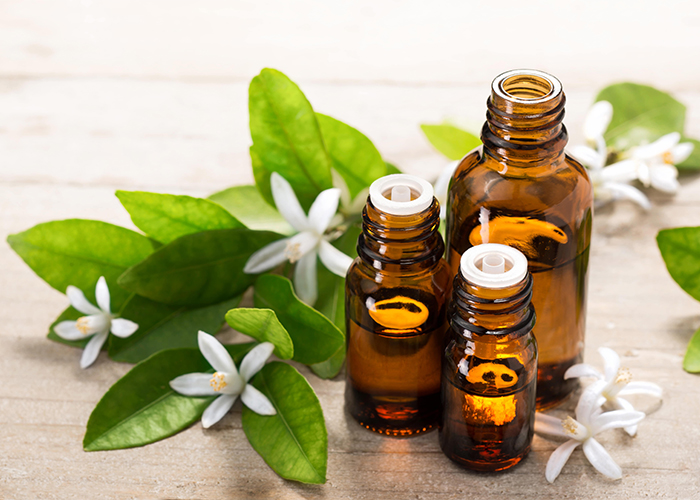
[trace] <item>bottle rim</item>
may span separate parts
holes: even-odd
[[[369,194],[372,205],[379,210],[394,215],[413,215],[424,211],[430,207],[433,201],[434,195],[434,190],[432,185],[428,182],[416,176],[405,174],[392,174],[379,178],[370,185]],[[406,186],[418,193],[418,197],[409,201],[393,201],[385,196],[386,192],[397,186]]]
[[[492,89],[494,93],[504,100],[525,104],[538,104],[546,102],[555,98],[562,93],[562,84],[556,77],[543,71],[527,69],[517,69],[505,72],[497,76],[492,83]],[[530,87],[529,90],[538,93],[539,97],[523,97],[508,91],[510,86],[516,87],[519,84],[526,84]]]
[[[515,248],[506,245],[493,243],[488,243],[470,247],[462,256],[460,260],[460,270],[464,279],[475,285],[493,289],[502,289],[518,284],[526,277],[528,270],[528,261],[524,254]],[[486,272],[479,267],[488,257],[498,257],[504,260],[504,272]]]

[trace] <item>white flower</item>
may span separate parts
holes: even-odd
[[[63,321],[54,326],[54,332],[60,337],[67,340],[81,340],[91,335],[92,337],[86,346],[81,358],[80,367],[84,369],[90,366],[96,359],[110,332],[119,337],[124,338],[134,333],[138,328],[137,324],[129,320],[115,317],[110,311],[110,295],[107,283],[104,277],[100,277],[96,286],[95,295],[99,308],[89,302],[81,290],[74,286],[68,286],[66,293],[73,308],[86,315],[75,321]]]
[[[457,168],[461,162],[461,160],[457,160],[447,164],[442,171],[434,184],[434,194],[440,205],[440,218],[444,220],[446,217],[446,208],[448,196],[449,184]]]
[[[679,164],[689,157],[695,146],[691,143],[680,143],[681,135],[676,131],[663,136],[650,144],[639,146],[632,149],[629,155],[634,162],[636,160],[638,178],[646,188],[650,186],[663,192],[675,193],[680,186],[677,179],[678,171],[675,165]]]
[[[591,385],[583,392],[576,409],[576,419],[569,417],[563,420],[537,412],[535,422],[535,431],[541,433],[570,438],[560,446],[551,454],[546,467],[546,478],[551,484],[556,479],[575,448],[582,444],[584,454],[593,467],[603,474],[613,479],[619,479],[623,476],[621,469],[594,436],[608,429],[625,427],[636,424],[644,418],[644,413],[630,410],[617,410],[603,413],[599,406],[598,401],[601,396],[601,392],[606,385],[606,381],[598,381]]]
[[[589,145],[574,146],[572,153],[580,162],[586,166],[594,189],[594,196],[600,205],[618,199],[628,199],[636,203],[646,210],[650,209],[651,205],[647,197],[640,190],[628,184],[638,178],[637,166],[636,162],[623,161],[606,167],[607,155],[607,144],[603,136],[611,121],[613,113],[613,106],[607,101],[599,101],[592,106],[587,115],[583,126],[585,139]]]
[[[346,255],[329,243],[329,235],[325,235],[337,210],[341,191],[335,187],[321,192],[313,203],[307,216],[304,212],[291,186],[283,177],[276,173],[272,173],[271,184],[274,201],[280,213],[298,233],[291,237],[276,241],[255,252],[246,263],[244,273],[257,274],[273,268],[287,260],[296,264],[294,275],[295,288],[300,298],[308,304],[313,304],[317,297],[316,261],[318,256],[327,269],[344,278],[353,259]]]
[[[276,415],[276,410],[267,397],[247,382],[264,366],[274,349],[274,345],[268,342],[262,343],[254,347],[241,362],[239,373],[230,355],[224,347],[217,339],[202,331],[198,332],[198,342],[201,353],[216,371],[215,373],[191,373],[180,376],[170,381],[171,388],[181,394],[188,396],[209,396],[220,395],[207,407],[202,416],[202,426],[207,428],[219,421],[231,408],[239,395],[246,406],[257,413],[263,415]]]
[[[634,395],[640,394],[653,396],[658,398],[662,398],[662,389],[656,384],[649,382],[631,382],[631,374],[627,368],[620,368],[620,359],[617,353],[610,348],[602,347],[598,351],[604,362],[604,375],[590,365],[584,363],[571,366],[565,373],[564,378],[592,377],[606,382],[601,393],[602,399],[599,404],[607,402],[616,409],[634,410],[633,405],[621,396]],[[637,424],[625,427],[626,432],[631,436],[635,436],[637,429]]]
[[[340,189],[340,203],[342,212],[348,215],[356,215],[361,213],[366,203],[369,193],[369,186],[361,190],[353,199],[348,186],[343,178],[335,169],[331,169],[332,179],[334,187]],[[331,224],[332,226],[334,221],[333,220]]]

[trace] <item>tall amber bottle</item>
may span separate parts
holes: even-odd
[[[584,168],[563,151],[569,137],[563,124],[565,96],[560,82],[553,76],[535,70],[517,70],[504,73],[494,80],[485,122],[481,135],[483,146],[467,155],[456,170],[449,193],[447,212],[448,261],[455,275],[458,269],[460,257],[468,248],[483,243],[501,243],[515,247],[526,255],[533,278],[533,303],[539,317],[535,331],[539,349],[539,363],[537,397],[538,407],[543,408],[558,403],[576,388],[576,379],[564,380],[563,375],[570,366],[581,361],[584,342],[587,274],[592,216],[592,187]]]
[[[535,321],[535,312],[531,303],[532,281],[526,257],[514,248],[498,244],[482,244],[471,248],[462,256],[459,274],[455,277],[452,299],[448,309],[449,328],[442,367],[442,413],[439,438],[443,451],[448,457],[466,468],[482,471],[504,470],[520,462],[529,452],[533,434],[537,370],[537,347],[532,331]]]
[[[391,436],[410,436],[428,431],[437,425],[440,403],[440,368],[446,322],[445,317],[447,296],[451,280],[451,273],[443,256],[444,244],[439,232],[439,206],[430,183],[413,176],[397,174],[381,178],[372,184],[368,201],[363,213],[363,230],[358,242],[358,255],[348,271],[346,282],[347,361],[346,368],[346,408],[361,425],[372,431]]]

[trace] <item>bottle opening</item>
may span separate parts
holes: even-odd
[[[493,83],[493,90],[500,96],[505,99],[521,102],[532,103],[542,102],[555,97],[561,93],[562,86],[558,79],[553,76],[543,72],[535,70],[512,70],[498,76]]]
[[[528,262],[524,254],[515,248],[500,244],[482,244],[470,248],[462,255],[460,263],[460,270],[464,278],[475,285],[495,289],[504,288],[518,284],[527,276]]]
[[[371,184],[369,192],[370,199],[375,208],[384,212],[395,215],[411,215],[419,213],[429,208],[433,201],[434,194],[432,185],[426,181],[418,177],[406,174],[393,174],[378,179]]]

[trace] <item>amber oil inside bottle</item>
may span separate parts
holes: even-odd
[[[517,70],[505,73],[494,80],[482,135],[483,148],[472,152],[463,159],[453,178],[448,199],[447,258],[454,274],[458,271],[460,256],[470,247],[483,243],[501,243],[515,247],[526,255],[533,280],[533,303],[539,317],[535,331],[539,348],[538,407],[543,408],[559,403],[576,388],[576,379],[564,380],[563,375],[570,366],[581,361],[584,342],[587,276],[592,214],[592,188],[584,168],[563,151],[569,137],[563,124],[565,97],[560,82],[551,75],[533,70]]]
[[[346,281],[347,362],[346,367],[346,409],[360,424],[371,431],[390,436],[411,436],[431,430],[437,425],[440,397],[440,364],[444,342],[446,302],[452,276],[443,258],[444,244],[439,232],[439,207],[429,183],[416,177],[398,174],[378,179],[370,188],[370,196],[363,212],[363,231],[358,241],[358,257],[349,269]]]
[[[497,244],[486,244],[471,248],[462,258],[462,262],[471,261],[471,270],[462,265],[453,285],[452,299],[448,311],[449,328],[442,366],[442,410],[439,438],[443,452],[451,459],[466,468],[479,471],[497,471],[509,468],[520,462],[529,452],[533,434],[536,393],[537,365],[537,347],[532,331],[535,321],[535,313],[531,301],[533,281],[527,270],[527,259],[515,249]]]

